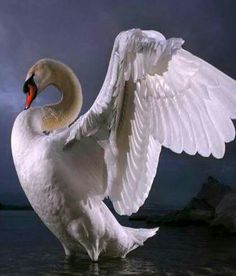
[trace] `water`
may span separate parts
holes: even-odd
[[[145,243],[143,247],[137,249],[128,255],[127,259],[121,260],[104,260],[97,263],[92,263],[88,258],[86,254],[81,255],[77,260],[69,261],[64,258],[64,253],[60,244],[41,222],[33,211],[0,211],[0,275],[88,275],[183,275],[236,275],[236,237],[212,237],[205,228],[199,227],[162,227],[157,235]],[[123,224],[139,227],[144,226],[142,222],[130,222],[126,220]]]

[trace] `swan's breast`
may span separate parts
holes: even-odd
[[[53,161],[50,157],[51,153],[51,143],[47,136],[37,131],[34,124],[33,128],[31,123],[35,120],[29,116],[36,115],[29,111],[20,113],[16,119],[12,131],[12,135],[11,142],[13,159],[18,176],[20,182],[26,194],[30,201],[35,200],[35,202],[39,192],[44,188],[47,183],[47,186],[53,177],[54,170],[53,165]]]
[[[30,202],[33,207],[41,217],[52,217],[63,209],[66,213],[67,209],[73,210],[78,203],[94,196],[103,196],[106,188],[106,169],[103,159],[104,152],[93,139],[87,138],[81,141],[69,150],[63,151],[63,138],[60,134],[52,135],[45,135],[37,131],[32,123],[33,119],[28,117],[32,114],[28,111],[20,114],[17,118],[14,125],[12,133],[12,152],[15,165],[19,180]]]

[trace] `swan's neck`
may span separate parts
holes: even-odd
[[[79,81],[73,72],[66,65],[59,63],[54,63],[51,68],[52,71],[50,83],[55,86],[61,91],[62,95],[60,102],[42,107],[42,114],[43,112],[42,120],[42,131],[49,131],[69,126],[78,116],[81,109],[82,103],[82,94],[81,87]]]

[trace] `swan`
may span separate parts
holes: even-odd
[[[87,252],[92,261],[97,261],[99,256],[124,257],[131,251],[140,246],[149,238],[156,234],[158,228],[148,229],[135,229],[121,226],[103,201],[106,197],[110,199],[116,212],[120,215],[130,215],[138,211],[148,197],[157,168],[161,148],[165,147],[177,153],[185,152],[191,155],[199,154],[207,158],[211,154],[216,158],[223,158],[225,151],[225,143],[232,141],[235,136],[235,130],[231,119],[236,119],[236,82],[216,68],[182,48],[184,41],[180,38],[166,39],[160,32],[133,29],[119,33],[115,40],[105,80],[100,92],[91,108],[84,114],[79,116],[83,99],[80,82],[68,66],[58,61],[50,59],[41,59],[28,70],[23,89],[26,94],[25,110],[18,115],[14,123],[11,140],[13,160],[21,185],[33,208],[45,224],[60,241],[67,257],[77,255],[81,250]],[[35,98],[49,85],[55,86],[62,94],[61,100],[57,103],[35,108],[30,107]]]

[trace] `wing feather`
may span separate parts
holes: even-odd
[[[206,157],[211,154],[217,158],[222,158],[225,151],[225,143],[233,140],[235,136],[235,130],[231,119],[236,118],[236,82],[232,79],[211,65],[181,48],[184,40],[176,38],[166,39],[158,32],[133,29],[119,34],[115,41],[106,77],[100,93],[90,110],[77,121],[71,128],[70,135],[67,142],[78,140],[82,137],[94,136],[99,141],[99,133],[106,133],[106,143],[101,143],[104,148],[104,157],[107,168],[107,189],[104,196],[109,196],[113,203],[115,210],[120,214],[130,214],[137,211],[149,194],[157,169],[161,147],[164,146],[178,153],[185,152],[192,155],[198,153]]]

